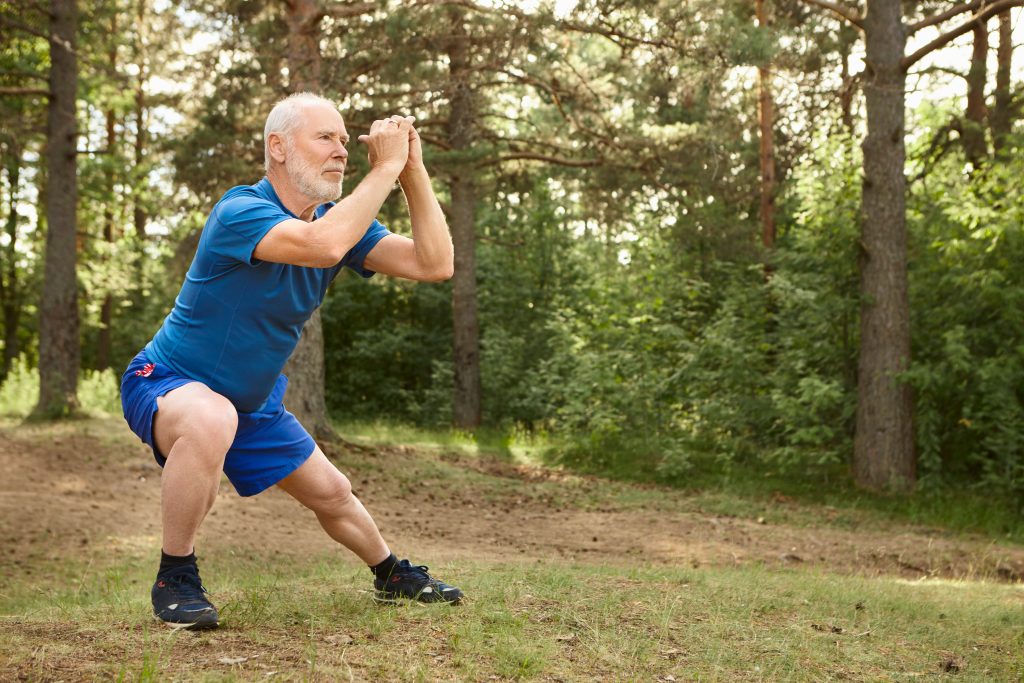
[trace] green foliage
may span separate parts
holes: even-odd
[[[446,287],[426,286],[375,276],[369,283],[348,272],[334,284],[321,311],[325,338],[326,399],[333,414],[346,419],[384,417],[409,420],[425,425],[441,425],[450,421],[450,367],[443,362],[450,356],[451,332],[449,294]]]
[[[775,413],[773,430],[779,439],[767,455],[785,465],[847,462],[851,448],[855,403],[858,303],[856,262],[858,257],[859,151],[850,137],[832,135],[818,140],[814,154],[794,172],[793,193],[785,199],[793,208],[794,219],[780,237],[769,292],[772,308],[769,359],[772,408]]]
[[[494,202],[479,209],[482,238],[479,253],[480,307],[484,411],[491,426],[506,426],[514,424],[539,425],[550,415],[552,404],[544,364],[556,351],[561,339],[551,320],[560,307],[571,301],[572,294],[586,276],[587,270],[567,225],[565,206],[555,195],[547,177],[523,173],[500,179]]]
[[[857,177],[849,139],[821,140],[813,156],[797,172],[794,193],[785,199],[796,219],[786,227],[768,279],[755,251],[733,252],[731,258],[707,259],[707,252],[720,246],[650,224],[633,226],[644,237],[631,246],[629,263],[592,269],[576,294],[563,297],[563,306],[548,325],[558,333],[543,373],[547,394],[556,411],[548,418],[552,430],[579,435],[562,448],[561,458],[592,469],[681,482],[691,477],[694,464],[716,467],[757,464],[803,470],[847,461],[854,406],[856,288]],[[692,217],[689,212],[678,221],[729,220],[714,204]]]
[[[89,370],[84,371],[79,384],[79,398],[82,407],[87,413],[112,416],[118,416],[122,414],[122,408],[120,398],[120,372],[109,368],[101,371]]]
[[[1024,195],[1017,181],[1024,168],[1016,153],[970,177],[963,174],[962,157],[953,153],[936,165],[912,193],[911,224],[915,255],[911,291],[915,333],[914,364],[907,376],[915,390],[919,465],[925,486],[966,482],[1015,498],[1024,512],[1024,349],[1024,277],[1019,266],[1024,258],[1024,237],[1021,220],[1024,215]]]
[[[23,354],[13,364],[4,382],[0,387],[0,414],[9,417],[26,417],[32,410],[38,401],[39,387],[39,379],[38,374],[32,366],[31,368]]]
[[[6,379],[0,386],[0,416],[22,418],[28,417],[38,402],[39,388],[39,376],[37,370],[30,365],[26,357],[22,355],[13,363]],[[105,416],[119,416],[122,412],[119,389],[120,374],[111,369],[101,371],[84,370],[79,378],[78,393],[80,408],[83,415],[100,417]]]
[[[580,468],[684,484],[702,477],[765,471],[825,478],[841,474],[851,455],[857,379],[860,153],[828,84],[858,38],[799,3],[778,3],[769,28],[757,27],[750,2],[601,3],[583,0],[564,18],[547,2],[536,11],[387,4],[348,22],[328,17],[321,22],[322,90],[338,99],[354,137],[384,112],[413,112],[426,144],[425,156],[443,203],[452,176],[473,173],[484,420],[483,434],[550,435],[551,457]],[[253,182],[261,173],[263,120],[271,104],[289,89],[287,28],[281,3],[197,0],[185,4],[99,3],[84,8],[81,22],[79,268],[84,368],[121,367],[152,335],[173,301],[212,203],[231,185]],[[913,364],[902,379],[914,387],[921,490],[928,494],[960,486],[1024,501],[1024,306],[1020,140],[970,176],[946,125],[961,103],[939,101],[913,111],[909,176]],[[328,407],[342,420],[398,420],[438,429],[450,424],[453,377],[451,287],[348,276],[336,282],[323,307]],[[41,165],[47,100],[39,94],[49,64],[44,15],[35,8],[18,17],[9,3],[0,5],[0,18],[16,19],[0,53],[0,224],[0,304],[7,361],[23,354],[0,389],[0,413],[22,416],[33,401],[39,267],[47,227],[41,209],[47,188]],[[771,66],[775,73],[779,238],[771,254],[758,249],[757,93],[754,66]],[[449,149],[450,67],[445,57],[454,13],[465,14],[475,109],[470,150]],[[87,410],[117,411],[116,385],[110,372],[84,375],[79,396]],[[411,231],[398,193],[380,211],[383,222],[404,235]],[[351,146],[349,190],[367,170],[364,148]],[[510,648],[507,673],[529,672],[529,658]]]

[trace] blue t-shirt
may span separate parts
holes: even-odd
[[[268,179],[264,178],[257,185],[232,187],[215,206],[203,230],[196,253],[174,307],[145,351],[152,361],[166,365],[179,374],[201,382],[230,400],[241,413],[260,410],[271,392],[280,373],[299,340],[303,325],[324,299],[328,286],[345,265],[367,278],[374,274],[362,267],[365,257],[389,231],[375,219],[358,243],[335,265],[326,269],[260,261],[252,256],[257,243],[279,222],[297,217],[283,206]],[[334,203],[319,206],[314,213],[319,219]]]

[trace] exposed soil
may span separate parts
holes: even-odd
[[[348,473],[394,549],[424,562],[462,557],[518,559],[551,558],[615,565],[657,563],[721,566],[761,563],[771,566],[813,566],[840,573],[889,574],[910,578],[940,577],[1019,581],[1024,577],[1024,550],[983,539],[903,527],[890,531],[853,530],[830,527],[827,519],[813,527],[764,524],[752,519],[720,517],[668,510],[617,509],[612,505],[587,510],[532,496],[476,496],[472,490],[419,488],[384,476],[359,472],[359,465],[385,458],[395,472],[436,455],[399,448],[350,450],[338,445],[325,449]],[[147,449],[113,421],[59,430],[0,430],[0,577],[56,558],[74,556],[97,544],[120,544],[155,553],[159,545],[160,472]],[[243,500],[226,484],[203,528],[200,542],[208,545],[222,538],[257,555],[322,553],[332,548],[311,514],[278,489]],[[490,476],[523,480],[509,490],[528,491],[532,480],[553,480],[566,475],[557,471],[518,467],[499,462],[478,460],[466,464]]]

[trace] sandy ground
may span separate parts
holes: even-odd
[[[417,558],[559,559],[613,565],[656,563],[720,566],[760,563],[770,566],[812,566],[839,573],[890,574],[910,578],[981,578],[1000,581],[1024,581],[1024,549],[966,536],[901,527],[891,532],[832,528],[824,517],[820,525],[790,526],[668,510],[616,509],[610,506],[587,510],[561,507],[541,497],[501,498],[492,502],[468,489],[417,488],[379,476],[349,472],[357,490],[394,548]],[[159,545],[160,472],[148,451],[114,420],[55,430],[0,429],[0,576],[109,544],[154,551]],[[224,538],[256,555],[328,553],[333,546],[307,511],[278,489],[243,500],[226,484],[202,531],[201,544]],[[523,491],[534,481],[563,477],[557,471],[528,469],[497,462],[478,461],[467,464],[491,476],[518,479]],[[396,467],[405,459],[436,457],[401,447],[353,452],[339,445],[324,449],[339,462],[385,457]]]

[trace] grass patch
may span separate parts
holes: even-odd
[[[441,452],[457,453],[468,456],[494,458],[511,463],[539,465],[544,463],[544,452],[549,446],[546,436],[542,434],[532,434],[522,429],[500,430],[482,427],[473,432],[456,429],[431,429],[408,424],[379,421],[348,421],[335,423],[336,429],[345,439],[367,447],[386,446],[402,446]]]
[[[965,681],[1020,680],[1024,665],[1024,584],[836,575],[807,563],[776,570],[754,561],[738,567],[648,566],[627,553],[602,555],[604,563],[551,559],[510,560],[511,546],[470,553],[454,538],[449,544],[459,563],[436,553],[429,559],[433,573],[463,588],[471,598],[460,608],[373,605],[367,570],[346,553],[303,554],[274,546],[272,539],[225,535],[202,547],[201,570],[223,617],[224,628],[206,633],[173,633],[150,618],[149,593],[157,556],[156,538],[108,536],[106,542],[70,546],[43,527],[0,558],[0,672],[29,680],[386,681],[569,680],[871,680],[952,679]],[[762,482],[678,489],[603,479],[560,468],[527,467],[481,440],[454,433],[446,443],[421,430],[390,434],[342,427],[341,433],[358,448],[328,448],[359,487],[368,486],[377,500],[399,500],[406,509],[427,508],[430,497],[445,501],[445,509],[493,515],[508,524],[559,524],[559,509],[636,510],[638,519],[686,510],[790,520],[808,524],[893,527],[881,506],[824,507],[812,497],[787,499]],[[120,477],[130,486],[138,477],[128,462],[149,457],[118,420],[21,424],[1,422],[8,452],[74,456],[103,465],[102,477]],[[110,515],[91,505],[79,518],[84,525],[106,523]],[[534,522],[516,513],[541,510],[547,522]],[[247,521],[234,534],[260,534]],[[60,458],[47,471],[59,472]]]
[[[148,591],[152,568],[129,560],[123,566],[63,565],[46,571],[82,577],[79,585],[57,585],[44,593],[24,578],[6,587],[0,605],[0,657],[8,669],[33,679],[200,680],[652,680],[672,676],[677,680],[900,680],[956,674],[961,681],[1017,680],[1024,664],[1024,587],[966,582],[909,583],[887,578],[836,577],[808,571],[773,571],[757,568],[710,570],[533,563],[477,562],[457,567],[438,567],[439,573],[461,584],[471,599],[462,607],[381,607],[370,603],[365,569],[326,558],[308,560],[278,558],[271,564],[221,551],[204,562],[204,570],[223,615],[223,628],[209,633],[172,633],[149,618]]]

